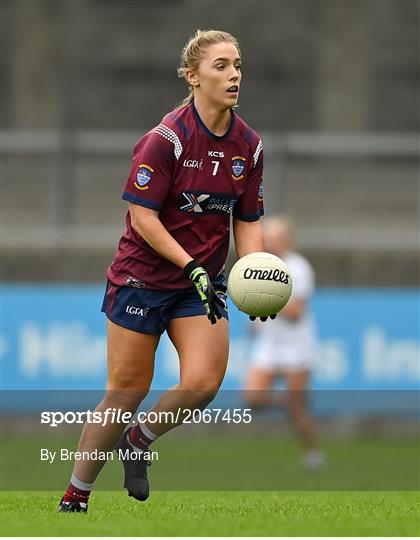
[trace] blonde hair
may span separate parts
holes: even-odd
[[[290,240],[291,244],[294,244],[295,236],[295,228],[293,223],[290,218],[286,215],[280,214],[273,214],[264,218],[262,221],[263,230],[270,227],[274,227],[278,230],[284,228]]]
[[[211,45],[223,42],[232,43],[237,49],[240,57],[241,53],[238,41],[234,36],[227,32],[216,30],[200,30],[198,29],[193,36],[191,36],[181,52],[180,65],[177,71],[179,77],[184,78],[188,84],[186,72],[191,69],[196,70],[198,67],[204,55],[206,49]],[[194,93],[193,89],[189,84],[189,94],[177,107],[182,107],[193,101],[194,97]]]

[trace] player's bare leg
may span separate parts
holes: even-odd
[[[276,379],[281,375],[277,372],[265,370],[255,366],[250,369],[244,388],[244,398],[248,406],[258,409],[273,406],[283,406],[288,410],[294,429],[298,434],[306,450],[303,463],[310,470],[318,469],[324,465],[325,457],[319,449],[313,420],[308,409],[306,391],[311,373],[307,369],[286,374],[288,388],[287,393],[271,390]]]
[[[122,412],[135,412],[140,402],[148,393],[153,376],[155,352],[159,341],[159,336],[138,333],[119,326],[108,320],[107,325],[108,371],[108,379],[105,397],[94,410],[103,413],[108,409],[118,409]],[[85,423],[78,446],[78,451],[83,452],[102,451],[106,452],[113,449],[125,426],[120,423],[115,423],[108,421],[105,425],[89,423]],[[76,487],[77,491],[73,490],[75,495],[86,492],[86,503],[93,483],[105,463],[103,460],[77,460],[75,465],[72,477],[71,486]],[[69,485],[68,493],[72,489]]]
[[[313,421],[309,413],[307,406],[307,387],[310,373],[307,370],[288,373],[287,377],[287,384],[288,388],[287,393],[288,398],[287,403],[288,409],[293,425],[303,444],[308,450],[317,446]]]
[[[134,413],[139,404],[149,391],[154,371],[154,357],[160,336],[143,334],[121,327],[108,320],[107,325],[108,340],[107,344],[108,364],[108,377],[106,393],[104,398],[94,411],[104,412],[108,408],[114,408]],[[104,427],[97,424],[85,424],[83,429],[78,448],[79,451],[91,451],[95,449],[106,451],[113,449],[124,428],[124,424],[108,422]],[[86,461],[78,461],[75,466],[74,473],[82,481],[90,483],[94,481],[104,462]]]
[[[227,320],[223,318],[217,321],[216,325],[211,325],[206,316],[196,316],[194,317],[176,318],[171,321],[168,331],[169,336],[179,354],[180,370],[180,383],[165,393],[151,410],[156,413],[162,411],[173,412],[175,417],[178,410],[189,409],[201,409],[206,407],[214,398],[223,380],[226,371],[229,349],[229,325]],[[158,437],[182,422],[182,414],[177,422],[164,422],[157,424],[145,424]]]
[[[129,449],[135,454],[136,458],[123,459],[125,474],[124,484],[130,496],[142,501],[149,497],[149,486],[147,476],[147,467],[150,463],[147,458],[149,445],[160,436],[181,423],[184,415],[177,412],[186,409],[204,408],[215,396],[223,379],[226,370],[229,344],[228,333],[228,322],[224,319],[219,320],[215,325],[211,325],[205,315],[173,319],[168,327],[168,333],[178,352],[180,364],[180,383],[170,390],[165,392],[148,414],[159,421],[153,423],[147,420],[128,429],[120,439],[116,447],[119,452]]]
[[[309,469],[313,470],[321,468],[324,464],[325,459],[323,453],[319,450],[314,421],[308,407],[307,398],[307,391],[310,375],[309,370],[302,370],[291,372],[287,375],[288,395],[287,406],[293,425],[303,444],[306,449],[306,454],[303,461],[304,465]]]
[[[256,366],[253,366],[248,372],[244,387],[244,400],[248,406],[257,409],[272,406],[284,406],[287,400],[283,393],[272,390],[272,388],[279,374],[274,371],[266,370]]]

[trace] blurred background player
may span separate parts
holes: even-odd
[[[310,414],[307,401],[307,390],[316,353],[317,340],[315,324],[309,308],[309,300],[313,293],[315,281],[313,269],[308,261],[300,254],[294,251],[292,232],[290,223],[286,219],[279,217],[265,218],[263,226],[265,251],[275,254],[284,260],[288,266],[293,280],[292,294],[288,303],[275,319],[262,323],[258,321],[250,324],[250,332],[254,337],[251,355],[251,363],[245,384],[245,397],[248,404],[254,408],[261,408],[280,405],[285,407],[291,419],[294,428],[301,440],[306,452],[302,461],[303,465],[310,470],[320,469],[325,463],[325,456],[319,448],[315,431],[314,422]],[[287,389],[286,393],[271,391],[278,378],[285,378]]]

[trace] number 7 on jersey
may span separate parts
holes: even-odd
[[[212,164],[214,164],[214,167],[212,175],[215,176],[218,170],[218,169],[220,162],[218,161],[211,161]]]

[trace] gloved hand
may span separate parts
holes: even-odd
[[[206,270],[194,260],[191,260],[184,268],[184,275],[193,282],[196,288],[205,309],[208,318],[212,324],[216,324],[217,320],[222,318],[222,311],[225,307],[223,300],[216,294]]]
[[[268,316],[263,316],[265,317],[260,317],[260,320],[263,322],[267,321],[268,317]],[[255,316],[250,315],[249,317],[251,321],[254,321],[258,318]],[[275,319],[277,316],[277,314],[273,314],[269,316],[270,318],[271,319]]]

